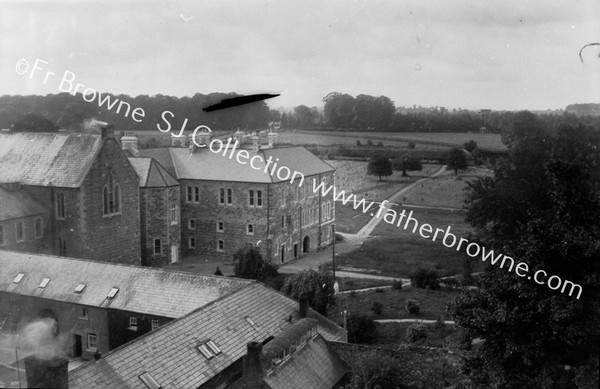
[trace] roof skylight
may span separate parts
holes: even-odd
[[[77,293],[82,293],[86,286],[86,284],[78,284],[75,289],[74,292]]]
[[[113,287],[110,291],[107,296],[107,299],[111,299],[115,297],[119,290],[119,288]]]
[[[49,282],[50,280],[50,278],[44,278],[41,282],[38,287],[41,288],[45,288]]]
[[[19,283],[21,281],[24,276],[24,274],[22,273],[20,273],[13,279],[13,283]]]

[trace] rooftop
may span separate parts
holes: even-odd
[[[191,388],[203,385],[245,355],[247,343],[251,341],[264,342],[280,333],[300,320],[297,302],[260,283],[252,283],[152,332],[146,334],[102,356],[101,360],[89,362],[71,371],[69,381],[69,388],[101,388],[114,387],[147,389],[139,377],[143,373],[149,373],[157,383],[165,388]],[[309,316],[316,319],[317,332],[327,340],[342,341],[345,337],[344,330],[319,314],[309,310]],[[210,347],[210,341],[217,349]]]
[[[97,307],[108,308],[172,318],[177,318],[250,284],[252,281],[215,276],[208,276],[191,273],[169,271],[153,268],[76,259],[46,255],[40,255],[0,250],[0,292],[5,292]],[[44,277],[49,279],[45,287],[39,287]]]
[[[159,163],[153,158],[128,158],[137,174],[140,179],[139,187],[163,187],[178,186],[179,182]]]
[[[0,186],[0,221],[22,218],[30,216],[40,215],[49,212],[44,207],[25,193],[21,191],[6,190]]]
[[[0,133],[0,182],[9,183],[18,182],[25,185],[62,187],[75,188],[80,187],[88,172],[96,155],[102,144],[102,137],[98,134],[32,133]]]
[[[186,148],[166,148],[139,150],[139,157],[151,157],[156,159],[169,171],[179,179],[241,182],[264,183],[276,183],[282,181],[275,175],[269,174],[276,162],[278,167],[284,166],[290,169],[291,175],[295,172],[301,173],[306,177],[313,175],[334,171],[334,168],[303,147],[285,147],[281,148],[262,149],[255,154],[251,150],[243,149],[236,149],[230,159],[230,151],[218,153],[214,153],[207,148],[198,148],[192,152]],[[241,153],[249,154],[251,159],[254,155],[262,157],[253,162],[256,169],[250,165],[248,158],[242,159],[243,164],[237,161],[237,156]],[[271,157],[272,162],[267,172],[265,172],[268,158]]]

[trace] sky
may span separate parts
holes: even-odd
[[[196,93],[233,92],[242,94],[275,93],[281,95],[268,101],[270,107],[323,106],[322,99],[331,92],[388,96],[398,106],[442,106],[448,108],[511,110],[559,109],[573,103],[600,103],[600,46],[590,46],[583,50],[583,63],[578,52],[586,44],[600,41],[600,0],[517,0],[485,1],[475,0],[309,1],[241,1],[221,0],[199,1],[0,1],[0,95],[60,93],[61,80],[67,70],[76,83],[97,91],[119,94],[191,96]],[[43,81],[48,70],[54,74]],[[69,91],[69,83],[64,83],[63,90]],[[37,59],[39,68],[32,73]]]

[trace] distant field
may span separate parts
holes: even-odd
[[[430,225],[434,228],[439,228],[444,230],[450,225],[452,233],[461,237],[465,237],[472,231],[472,227],[466,222],[464,213],[443,211],[428,209],[411,208],[409,207],[402,208],[395,206],[391,208],[398,213],[401,213],[404,208],[406,216],[412,211],[412,217],[416,219],[420,225],[425,223]],[[399,227],[382,221],[378,225],[371,235],[376,236],[394,237],[397,239],[419,239],[426,240],[417,233],[413,235],[411,227],[404,231],[404,221]]]
[[[437,146],[441,147],[448,146],[460,146],[472,139],[482,148],[493,150],[507,150],[506,146],[502,143],[500,134],[460,133],[401,133],[379,132],[307,131],[297,130],[293,132],[282,132],[284,139],[287,135],[292,142],[302,142],[316,144],[341,144],[343,138],[351,138],[344,144],[355,144],[357,139],[370,139],[376,143],[380,140],[386,145],[386,140],[390,145],[397,143],[405,146],[407,141],[413,141],[417,143],[417,149],[420,144],[429,147]],[[337,142],[335,143],[324,143],[326,142]]]
[[[312,132],[296,130],[285,130],[280,132],[280,143],[288,143],[296,145],[326,145],[349,146],[356,146],[356,140],[360,141],[363,146],[367,146],[367,141],[370,140],[376,145],[380,140],[385,146],[391,146],[397,148],[407,148],[408,140],[394,139],[382,139],[377,135],[383,133],[375,133],[371,134],[367,133],[343,133],[339,134],[335,133],[316,132]],[[427,148],[445,148],[448,146],[434,145],[427,145]]]

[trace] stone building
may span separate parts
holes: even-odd
[[[10,133],[3,130],[0,134],[0,203],[8,204],[0,213],[1,237],[0,248],[38,252],[89,259],[140,265],[140,209],[139,178],[115,138],[112,128],[107,126],[98,134],[36,133]]]
[[[313,193],[313,180],[319,183],[323,181],[330,185],[334,182],[334,169],[303,147],[276,147],[276,133],[267,133],[268,145],[262,145],[258,136],[249,137],[238,131],[231,140],[218,140],[222,150],[217,153],[207,147],[174,147],[139,150],[138,156],[154,158],[176,177],[181,187],[181,251],[183,257],[197,256],[230,260],[234,252],[245,245],[258,245],[264,258],[275,263],[282,263],[323,247],[333,242],[331,224],[336,219],[332,191],[325,196]],[[211,139],[207,137],[197,142],[201,144],[208,144]]]

